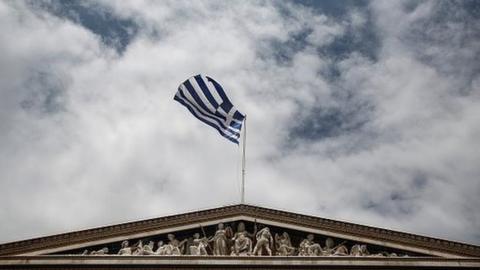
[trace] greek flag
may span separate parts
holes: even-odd
[[[185,106],[197,119],[214,128],[224,137],[237,144],[239,143],[240,133],[245,116],[235,108],[226,95],[224,90],[220,84],[210,77],[199,74],[188,79],[180,85],[173,99]]]

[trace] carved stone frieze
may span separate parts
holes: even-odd
[[[322,256],[387,257],[400,257],[416,256],[412,253],[406,253],[400,250],[384,250],[377,246],[372,246],[375,251],[370,253],[366,243],[360,243],[339,239],[335,240],[327,236],[290,230],[290,233],[279,227],[270,227],[260,223],[261,229],[257,230],[257,222],[248,225],[254,228],[254,233],[249,233],[244,221],[239,221],[235,231],[233,230],[234,224],[228,224],[220,223],[210,228],[199,227],[196,231],[178,231],[177,233],[183,236],[184,240],[178,240],[175,235],[171,233],[151,236],[147,239],[137,239],[134,245],[130,246],[128,240],[110,244],[101,248],[92,246],[92,252],[87,249],[82,252],[68,251],[60,254],[71,255],[80,255],[85,256],[89,255],[144,256],[283,256],[317,257]],[[324,247],[315,239],[325,239]],[[155,241],[159,239],[165,239],[166,243],[162,240]],[[212,233],[207,235],[206,230]],[[200,231],[204,236],[200,237]],[[109,250],[113,251],[110,255]],[[293,239],[290,234],[294,235]]]
[[[405,247],[426,254],[441,254],[465,257],[480,257],[480,246],[471,245],[366,226],[259,207],[247,205],[236,205],[213,209],[122,224],[39,238],[4,244],[0,245],[0,255],[43,254],[41,250],[60,250],[66,246],[85,246],[75,254],[83,254],[84,248],[88,249],[87,254],[102,256],[109,254],[146,256],[151,255],[202,255],[204,248],[207,254],[223,256],[230,255],[248,255],[255,254],[270,255],[269,248],[272,256],[290,256],[302,254],[306,256],[404,256],[391,249],[384,251],[378,249],[371,251],[371,244],[355,241],[350,239],[367,239],[372,243],[385,243],[392,247]],[[181,236],[178,241],[174,235],[172,240],[165,234],[159,239],[131,239],[130,235],[148,234],[153,231],[184,226],[191,224],[211,224],[217,220],[235,220],[236,217],[247,217],[251,220],[257,219],[267,221],[271,224],[283,224],[308,230],[316,230],[324,232],[328,235],[342,235],[348,243],[342,243],[343,239],[336,239],[334,244],[326,243],[323,235],[314,235],[324,240],[320,241],[314,239],[312,243],[307,241],[301,246],[302,238],[290,238],[290,245],[282,230],[270,231],[270,236],[264,231],[259,236],[256,228],[250,228],[251,233],[244,229],[240,230],[234,225],[235,230],[228,226],[213,228],[209,229],[208,236],[203,233],[196,238],[193,231],[190,235]],[[104,250],[102,246],[87,247],[89,242],[102,241],[106,243],[111,239],[122,239],[110,245],[105,245],[109,250]],[[308,239],[308,233],[304,232],[303,239]],[[270,237],[278,233],[278,238]],[[124,242],[125,239],[133,240]]]

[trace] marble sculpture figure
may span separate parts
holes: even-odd
[[[199,232],[193,234],[193,237],[185,239],[181,241],[177,240],[174,234],[167,234],[168,243],[166,244],[162,241],[158,241],[156,250],[154,250],[156,244],[151,240],[145,246],[142,240],[138,240],[138,242],[131,247],[128,240],[122,241],[119,251],[116,255],[129,256],[133,255],[140,256],[151,255],[164,256],[174,256],[187,254],[195,256],[204,256],[209,255],[208,248],[212,255],[219,256],[231,255],[234,256],[272,256],[274,251],[276,256],[360,256],[393,257],[399,256],[398,254],[384,251],[371,254],[367,249],[367,245],[357,243],[351,246],[350,251],[346,245],[346,241],[336,245],[333,239],[329,237],[325,239],[325,248],[315,241],[313,234],[309,234],[299,243],[298,248],[295,248],[289,235],[286,231],[281,234],[276,233],[274,239],[269,227],[265,227],[258,231],[255,225],[253,233],[248,232],[245,228],[245,223],[239,222],[237,228],[237,232],[233,234],[231,227],[227,227],[222,223],[218,224],[216,232],[211,238],[201,237]],[[85,250],[79,255],[108,255],[109,250],[107,246],[99,250]],[[213,243],[213,249],[210,249],[209,243]],[[188,240],[188,249],[186,252],[185,247]],[[255,245],[252,239],[256,240]]]
[[[272,256],[272,252],[271,248],[273,247],[273,238],[268,227],[266,227],[257,232],[256,237],[257,242],[253,251],[254,256],[255,255],[260,256],[262,255],[264,250],[266,251],[269,256]]]

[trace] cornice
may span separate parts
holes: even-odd
[[[431,250],[439,251],[450,254],[467,257],[480,257],[480,246],[473,245],[424,236],[390,230],[312,216],[244,204],[240,204],[180,214],[119,224],[37,238],[9,243],[0,245],[0,256],[23,254],[39,250],[55,248],[72,244],[78,244],[98,240],[119,237],[161,229],[177,227],[189,224],[206,222],[243,215],[254,218],[263,219],[317,229],[343,234],[368,238]]]
[[[0,269],[10,269],[19,267],[23,269],[99,269],[118,269],[119,265],[123,269],[197,269],[201,268],[216,269],[244,268],[253,269],[371,269],[457,269],[480,269],[480,258],[446,258],[424,257],[394,258],[364,257],[278,257],[260,256],[262,257],[212,256],[203,257],[199,256],[84,256],[68,255],[64,256],[50,255],[47,256],[14,256],[0,257]]]
[[[254,206],[247,206],[251,214],[255,213],[256,216],[285,223],[295,224],[313,228],[321,228],[333,232],[355,236],[359,236],[376,240],[392,242],[400,244],[433,250],[443,251],[449,253],[465,256],[480,257],[480,246],[457,242],[436,238],[391,230],[352,223],[294,213]]]

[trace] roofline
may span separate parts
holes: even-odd
[[[454,255],[470,257],[480,257],[480,246],[419,235],[363,225],[290,212],[246,204],[238,204],[214,208],[154,218],[99,227],[18,241],[0,244],[0,255],[17,255],[44,249],[48,249],[76,243],[82,243],[94,240],[125,236],[134,233],[146,232],[162,228],[181,226],[186,224],[206,222],[219,219],[243,215],[285,223],[326,230],[330,232],[365,237],[381,241],[386,241],[426,249],[438,251]]]

